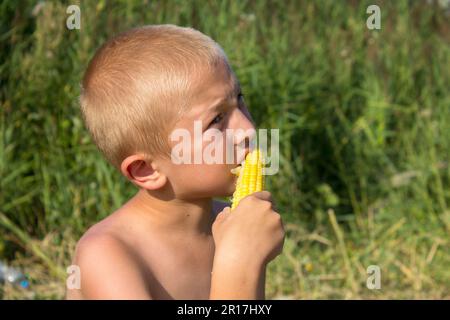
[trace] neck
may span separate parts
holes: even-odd
[[[130,203],[135,213],[145,218],[150,223],[162,231],[166,229],[172,232],[180,232],[185,234],[202,236],[211,235],[211,227],[213,219],[212,210],[212,199],[210,198],[191,200],[173,199],[162,199],[154,195],[149,190],[142,189],[131,199]]]

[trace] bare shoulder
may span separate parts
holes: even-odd
[[[79,268],[80,284],[79,290],[68,290],[67,295],[68,300],[74,297],[82,299],[150,299],[151,296],[146,287],[142,270],[134,250],[116,234],[112,229],[108,228],[103,225],[93,227],[86,232],[77,244],[73,261],[73,264]]]

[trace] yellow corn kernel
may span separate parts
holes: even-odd
[[[233,209],[237,206],[241,199],[250,194],[255,192],[262,191],[264,187],[264,181],[263,168],[264,170],[262,155],[261,151],[259,149],[255,149],[247,155],[245,160],[242,166],[238,172],[238,178],[235,191],[233,195],[233,199],[231,209]]]

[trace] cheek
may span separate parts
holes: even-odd
[[[197,181],[202,181],[206,184],[223,183],[223,181],[229,180],[232,176],[229,171],[229,166],[221,164],[210,164],[212,165],[204,164],[197,165],[193,165],[186,171],[189,171],[188,176]]]
[[[228,158],[230,158],[228,162],[232,163],[234,154],[233,137],[231,136],[227,136],[225,132],[225,128],[222,128],[222,131],[215,129],[215,131],[209,131],[209,133],[204,135],[204,140],[196,145],[197,148],[193,148],[192,152],[194,153],[197,152],[198,157],[205,163],[219,163],[226,164],[227,162],[227,153],[229,153]]]
[[[183,165],[177,166],[178,168],[173,169],[171,182],[176,190],[181,193],[186,194],[196,195],[200,194],[209,196],[212,194],[216,195],[223,193],[228,193],[234,189],[236,180],[235,176],[229,172],[230,167],[225,165],[216,165],[199,164],[197,165]]]

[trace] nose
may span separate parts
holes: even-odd
[[[232,123],[231,129],[233,129],[235,133],[234,134],[234,145],[241,145],[242,148],[248,149],[250,145],[250,141],[256,138],[256,131],[254,123],[246,107],[244,110],[236,109]]]
[[[244,115],[245,118],[250,121],[253,126],[254,127],[255,127],[255,123],[246,105],[244,103],[244,105],[242,109],[238,109],[242,115]]]
[[[242,110],[238,109],[237,112],[238,122],[239,128],[246,130],[251,129],[255,129],[255,124],[250,114],[247,109],[246,107],[244,110]]]

